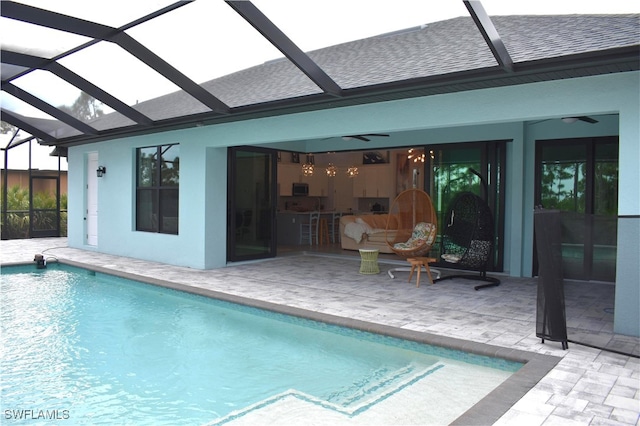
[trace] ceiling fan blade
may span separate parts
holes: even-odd
[[[387,137],[390,135],[386,134],[359,134],[355,135],[346,135],[341,137],[346,140],[351,139],[357,139],[365,142],[369,142],[371,139],[368,137]]]
[[[341,137],[343,138],[341,139],[347,140],[352,139],[356,139],[367,142],[371,140],[367,138],[362,135],[345,135]]]
[[[596,120],[590,117],[586,116],[581,116],[576,118],[579,118],[577,119],[588,123],[594,124],[598,122],[598,120]]]

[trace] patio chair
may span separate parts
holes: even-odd
[[[493,216],[487,203],[480,197],[470,192],[462,192],[455,197],[447,211],[446,217],[448,222],[444,225],[441,242],[441,258],[456,268],[468,270],[477,270],[480,275],[463,274],[446,276],[435,281],[457,278],[482,281],[488,283],[475,286],[475,290],[487,287],[497,286],[501,283],[499,279],[487,276],[486,270],[492,254],[494,245],[494,235]]]
[[[390,209],[385,233],[385,237],[388,247],[396,254],[406,259],[422,257],[428,254],[436,240],[437,234],[437,219],[434,207],[428,194],[416,188],[412,188],[401,192],[393,202]],[[388,271],[390,277],[394,278],[393,272],[402,271],[411,272],[411,268],[395,268]],[[428,270],[428,266],[425,262],[424,267]]]

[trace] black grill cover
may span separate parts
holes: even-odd
[[[563,349],[568,348],[563,280],[562,253],[562,229],[561,212],[557,210],[545,210],[541,209],[534,212],[535,238],[539,265],[536,324],[536,336],[542,339],[543,343],[545,339],[562,342]]]

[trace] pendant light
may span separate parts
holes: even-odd
[[[313,154],[307,154],[306,157],[306,161],[302,166],[302,172],[304,176],[312,176],[314,172],[314,158]]]
[[[329,164],[325,170],[328,177],[335,177],[337,172],[337,168],[336,167],[333,163],[329,163]]]

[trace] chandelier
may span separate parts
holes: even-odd
[[[415,163],[420,162],[424,163],[425,159],[425,154],[423,150],[421,154],[416,150],[412,148],[408,150],[408,154],[407,158]]]
[[[352,166],[348,168],[346,174],[347,172],[348,177],[353,178],[358,175],[358,169],[356,166]]]
[[[302,166],[302,172],[304,176],[312,176],[314,172],[314,158],[313,154],[307,154],[305,163]]]
[[[337,172],[337,169],[333,163],[329,163],[325,170],[328,177],[335,177]]]
[[[310,163],[304,163],[302,166],[302,171],[304,176],[312,176],[314,171],[314,165]]]

